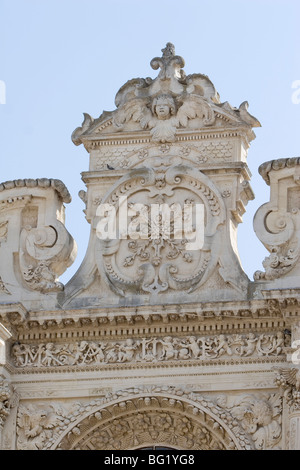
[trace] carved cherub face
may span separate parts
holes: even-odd
[[[152,109],[153,113],[156,114],[157,118],[161,120],[169,119],[171,116],[175,114],[175,103],[172,97],[168,95],[161,95],[159,96],[153,100]]]

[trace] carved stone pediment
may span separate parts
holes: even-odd
[[[184,62],[182,57],[175,55],[175,48],[169,42],[163,50],[162,57],[156,57],[151,62],[151,67],[155,70],[160,69],[158,76],[154,79],[150,78],[138,78],[130,80],[122,86],[116,95],[115,102],[117,109],[111,112],[105,111],[98,119],[94,119],[85,112],[83,124],[73,132],[72,139],[76,146],[88,140],[98,138],[102,135],[124,132],[149,132],[152,142],[175,142],[177,133],[184,129],[201,129],[201,128],[242,126],[248,128],[261,126],[259,121],[247,112],[248,102],[243,102],[238,109],[233,107],[227,102],[221,103],[212,81],[204,74],[193,74],[186,76],[183,70]]]

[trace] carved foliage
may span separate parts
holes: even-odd
[[[59,406],[52,405],[49,407],[45,406],[45,407],[31,405],[25,406],[21,405],[18,410],[17,427],[18,441],[17,439],[18,450],[38,450],[43,449],[49,438],[53,436],[53,431],[62,424],[67,415],[65,410]]]
[[[273,280],[287,275],[298,265],[300,253],[300,242],[299,238],[300,228],[300,197],[299,174],[300,168],[299,163],[299,159],[282,159],[264,163],[258,170],[265,180],[271,187],[271,198],[270,202],[261,206],[255,215],[254,220],[254,228],[258,237],[271,254],[262,262],[266,272],[257,271],[254,275],[255,280]]]
[[[2,428],[8,415],[9,415],[10,409],[10,400],[12,396],[12,391],[11,387],[8,382],[8,381],[1,379],[0,380],[0,429]]]

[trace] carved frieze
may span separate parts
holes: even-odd
[[[223,140],[219,141],[205,139],[203,142],[191,143],[186,142],[182,143],[177,142],[172,144],[151,145],[147,144],[143,146],[137,145],[132,147],[123,145],[107,146],[103,145],[92,153],[92,166],[95,171],[104,170],[108,171],[113,170],[125,170],[132,167],[145,166],[170,166],[175,163],[191,162],[195,165],[211,164],[215,163],[228,162],[234,160],[235,143],[233,139],[226,139],[226,134]]]

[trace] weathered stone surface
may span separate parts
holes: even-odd
[[[210,78],[201,74],[184,75],[184,59],[175,54],[174,46],[170,42],[150,64],[158,73],[156,78],[136,78],[125,83],[116,94],[116,109],[95,119],[85,113],[83,124],[72,133],[74,145],[83,144],[89,154],[89,169],[81,174],[86,187],[78,193],[85,206],[86,219],[91,228],[89,245],[82,266],[64,287],[58,279],[75,258],[76,245],[64,224],[64,204],[72,200],[63,182],[46,178],[9,181],[0,186],[0,449],[134,449],[157,446],[190,450],[229,449],[300,449],[299,364],[300,327],[299,262],[299,158],[276,160],[262,164],[259,171],[271,190],[270,201],[258,209],[254,222],[255,232],[271,254],[264,263],[265,271],[256,273],[252,282],[242,270],[237,247],[237,230],[249,201],[254,199],[247,162],[247,152],[259,122],[248,111],[247,101],[236,108],[221,100]],[[115,236],[103,239],[103,221],[110,211],[116,215]]]

